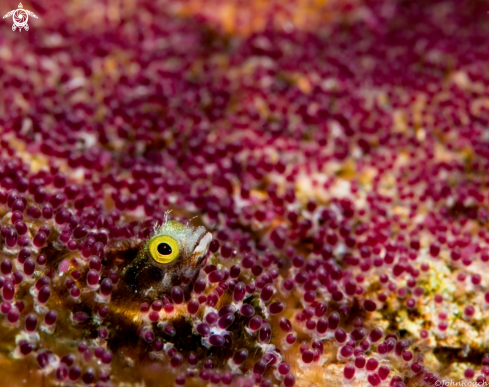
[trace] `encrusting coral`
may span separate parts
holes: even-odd
[[[439,385],[452,379],[484,383],[489,375],[489,318],[489,252],[487,171],[489,167],[489,104],[486,38],[489,26],[485,2],[444,0],[427,2],[383,0],[344,2],[249,2],[245,13],[257,23],[243,22],[236,13],[240,2],[208,2],[217,12],[199,11],[200,1],[160,1],[56,2],[49,0],[23,5],[38,15],[27,32],[12,32],[9,24],[2,24],[0,51],[0,248],[0,367],[3,385],[188,386],[213,385],[253,386],[390,386]],[[236,16],[236,24],[223,24],[230,13]]]

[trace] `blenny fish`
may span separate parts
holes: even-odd
[[[49,383],[112,385],[113,382],[151,380],[148,374],[169,377],[163,385],[184,384],[186,379],[198,376],[202,379],[217,378],[226,384],[232,383],[236,375],[243,374],[244,363],[267,353],[266,364],[278,361],[280,355],[274,346],[269,346],[271,335],[270,325],[261,318],[267,313],[262,302],[238,279],[242,274],[239,266],[219,263],[215,255],[209,252],[213,235],[202,226],[195,227],[164,217],[162,222],[141,231],[138,222],[128,223],[134,227],[123,230],[126,234],[115,236],[104,229],[90,229],[90,216],[80,219],[64,208],[53,213],[54,194],[50,201],[41,205],[31,195],[12,190],[1,194],[2,236],[1,286],[3,299],[0,311],[6,315],[2,342],[5,353],[32,367],[40,369],[25,376],[32,382],[42,376]],[[188,368],[184,374],[177,374],[183,365]],[[149,367],[150,371],[143,377],[140,372]],[[223,369],[222,373],[210,372],[214,368]],[[112,222],[110,213],[103,221]],[[115,376],[110,374],[114,367],[118,370]],[[197,374],[195,368],[200,364],[201,370]]]

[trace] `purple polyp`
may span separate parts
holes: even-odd
[[[240,311],[241,314],[246,317],[251,317],[255,314],[255,310],[253,306],[248,304],[245,304],[241,306]]]
[[[224,345],[225,341],[225,339],[220,335],[214,334],[216,335],[211,335],[209,338],[209,342],[212,346],[216,347],[220,347]]]
[[[171,289],[171,297],[173,301],[175,304],[179,304],[183,303],[184,299],[184,294],[181,288],[177,286],[176,286]]]

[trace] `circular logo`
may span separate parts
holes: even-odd
[[[28,20],[28,16],[27,12],[23,9],[18,9],[14,12],[13,16],[13,20],[14,24],[18,27],[21,28],[27,25]]]

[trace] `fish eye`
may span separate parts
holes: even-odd
[[[159,254],[164,255],[169,255],[172,253],[172,249],[170,245],[168,243],[164,242],[159,244],[158,245],[157,250]]]
[[[165,264],[171,262],[177,258],[179,254],[179,250],[177,241],[173,237],[162,235],[164,236],[157,236],[151,239],[149,243],[149,251],[151,256],[156,262]]]

